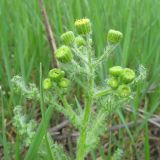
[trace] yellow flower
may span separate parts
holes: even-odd
[[[85,35],[91,32],[91,23],[89,19],[85,18],[84,19],[80,19],[75,21],[75,26],[77,30],[78,33],[84,35]]]

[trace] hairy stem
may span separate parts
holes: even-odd
[[[93,96],[96,98],[108,95],[114,91],[111,89],[104,89],[106,90],[99,91]]]
[[[119,45],[117,44],[115,45],[108,45],[106,49],[104,55],[103,53],[97,61],[96,61],[94,65],[95,67],[99,65],[104,59],[105,58],[109,56],[111,54],[109,53],[113,53],[111,52]]]
[[[94,73],[94,69],[92,63],[92,52],[91,47],[89,43],[89,35],[88,35],[87,39],[87,43],[88,59],[88,65],[89,69],[88,80],[88,92],[86,100],[84,115],[82,123],[83,126],[80,131],[80,135],[78,145],[77,157],[75,158],[78,160],[84,160],[84,156],[85,157],[87,153],[86,152],[86,146],[87,130],[89,122],[89,120],[91,112],[91,108],[93,101],[94,82],[94,76],[93,78]]]

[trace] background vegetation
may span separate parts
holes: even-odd
[[[110,58],[108,62],[104,62],[97,74],[98,76],[97,82],[100,83],[105,79],[107,72],[107,67],[113,64],[121,65],[126,67],[137,68],[139,64],[143,64],[148,70],[147,80],[136,88],[136,95],[132,105],[133,109],[133,113],[121,111],[112,121],[112,125],[118,123],[125,124],[125,128],[121,130],[110,132],[108,148],[108,153],[110,153],[113,147],[113,145],[121,148],[124,150],[126,159],[158,159],[160,156],[158,149],[160,150],[160,141],[158,135],[160,131],[156,126],[147,121],[154,114],[159,115],[160,97],[160,52],[159,48],[160,38],[159,30],[160,26],[160,0],[71,0],[45,0],[47,11],[54,33],[57,46],[60,44],[60,36],[64,31],[73,29],[74,21],[79,18],[86,17],[90,18],[93,25],[94,44],[97,58],[102,54],[106,43],[106,33],[111,28],[119,30],[124,33],[124,39],[121,44],[121,45]],[[13,134],[9,132],[11,129],[10,124],[13,114],[13,107],[18,104],[23,99],[15,95],[11,87],[11,78],[15,75],[22,75],[26,82],[31,81],[39,84],[39,71],[40,61],[43,65],[43,74],[45,76],[52,65],[52,59],[44,28],[38,3],[38,0],[0,0],[0,73],[1,97],[0,102],[1,122],[0,139],[0,144],[3,144],[6,149],[10,147],[4,137],[6,134],[8,141],[13,142]],[[131,130],[126,123],[140,119],[139,115],[139,111],[140,107],[144,111],[143,115],[144,117],[142,122]],[[61,121],[56,116],[52,125]],[[105,151],[101,145],[100,153],[103,157]],[[4,127],[4,121],[6,121],[7,127]],[[95,153],[91,154],[94,158]]]

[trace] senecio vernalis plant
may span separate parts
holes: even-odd
[[[107,59],[112,52],[118,45],[122,39],[123,35],[121,32],[110,29],[107,35],[107,44],[103,54],[97,59],[94,56],[94,50],[92,38],[92,25],[89,19],[85,18],[75,21],[75,27],[78,34],[77,37],[73,31],[68,31],[62,34],[60,38],[63,44],[55,51],[55,55],[58,61],[60,67],[51,69],[43,82],[44,96],[43,96],[45,104],[52,105],[54,109],[66,116],[77,130],[79,130],[79,136],[77,143],[76,160],[84,160],[88,153],[97,147],[101,136],[107,129],[107,121],[116,110],[121,109],[133,97],[134,93],[132,88],[138,81],[144,77],[144,68],[140,66],[140,73],[135,73],[132,69],[119,66],[114,66],[108,69],[108,75],[106,80],[101,86],[97,86],[96,79],[96,74],[102,62],[107,60]],[[12,80],[14,88],[22,93],[26,98],[40,100],[40,93],[34,84],[26,86],[22,78],[16,75]],[[112,158],[112,159],[120,158],[122,152],[119,148]],[[61,158],[61,153],[58,154],[61,159],[71,159],[66,155]],[[54,146],[52,150],[55,150]]]

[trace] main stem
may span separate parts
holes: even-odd
[[[92,52],[91,47],[89,43],[89,35],[88,35],[87,39],[87,43],[88,59],[88,65],[89,69],[88,78],[88,93],[86,98],[85,107],[84,116],[82,124],[83,126],[80,131],[80,135],[78,144],[78,148],[76,160],[84,160],[86,153],[86,142],[87,130],[89,122],[90,115],[91,113],[91,109],[93,101],[94,81],[94,70],[92,62]]]

